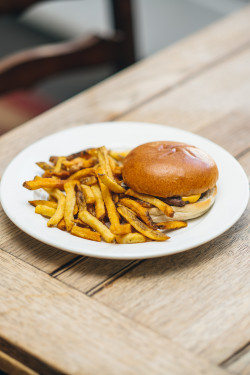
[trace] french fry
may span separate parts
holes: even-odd
[[[103,198],[109,219],[110,223],[111,223],[110,228],[111,232],[115,234],[125,234],[131,232],[131,226],[127,224],[123,224],[123,225],[120,224],[119,215],[117,211],[111,195],[111,193],[107,186],[100,182],[100,186]]]
[[[138,202],[132,199],[128,198],[122,198],[120,201],[120,203],[128,208],[129,208],[147,225],[151,228],[156,229],[157,229],[157,227],[153,222],[149,214],[148,209],[144,207]]]
[[[70,232],[74,224],[74,209],[76,201],[75,184],[75,182],[73,181],[69,181],[64,185],[64,189],[66,193],[65,207],[64,214],[64,218],[66,226],[67,231],[69,231]]]
[[[63,219],[61,219],[57,225],[57,228],[63,231],[66,231],[67,230],[65,220]]]
[[[79,226],[74,226],[71,230],[71,234],[72,234],[79,237],[90,240],[95,241],[101,242],[101,236],[99,232],[95,232],[88,228],[83,228]]]
[[[119,205],[117,209],[120,214],[139,232],[141,233],[148,238],[158,241],[164,241],[170,238],[164,234],[163,233],[156,230],[154,230],[150,228],[140,220],[136,217],[136,216],[131,210],[126,207],[122,205]]]
[[[117,151],[110,150],[109,153],[109,155],[113,158],[118,161],[123,161],[123,160],[127,155],[129,152],[130,151],[119,152],[115,152]]]
[[[98,149],[98,158],[100,165],[100,166],[103,170],[105,174],[107,174],[108,177],[113,178],[113,175],[112,170],[110,164],[109,156],[107,150],[105,146],[103,146]]]
[[[53,201],[41,200],[32,200],[34,201],[29,201],[30,204],[35,207],[39,205],[43,205],[49,207],[51,207],[55,209],[57,208],[57,202]]]
[[[35,209],[35,213],[40,214],[47,217],[51,217],[50,218],[55,214],[56,210],[55,208],[46,206],[44,205],[37,205]]]
[[[65,196],[60,190],[56,189],[55,190],[51,190],[49,191],[50,195],[51,195],[56,198],[58,203],[57,208],[54,214],[47,223],[47,227],[56,226],[64,216],[65,202],[66,199]]]
[[[85,200],[87,204],[91,204],[95,203],[95,197],[92,190],[90,186],[82,184],[81,183],[81,188],[83,192]]]
[[[71,180],[79,180],[85,177],[90,176],[94,176],[95,174],[95,170],[92,166],[91,168],[87,168],[80,170],[77,172],[73,174],[68,178]]]
[[[98,184],[95,184],[91,186],[92,191],[95,198],[95,212],[97,219],[101,220],[102,219],[104,218],[106,211],[105,212],[105,207],[102,195],[100,188]]]
[[[94,176],[88,176],[90,177],[85,177],[80,179],[81,184],[82,184],[86,185],[91,186],[97,183],[97,178]]]
[[[132,189],[128,189],[125,194],[126,194],[145,201],[160,209],[164,214],[170,217],[173,217],[174,213],[174,212],[171,206],[168,205],[162,201],[161,200],[149,195],[136,193]]]
[[[42,169],[45,171],[48,170],[53,170],[54,166],[51,165],[45,162],[36,162],[36,166],[37,165]]]
[[[62,165],[71,173],[74,173],[80,170],[81,169],[92,167],[97,163],[97,158],[93,157],[88,159],[84,159],[83,157],[78,157],[70,161],[67,160],[63,161]]]
[[[116,242],[120,244],[124,244],[139,243],[146,242],[146,237],[140,233],[136,233],[136,232],[134,233],[130,233],[123,235],[117,235],[115,236]]]
[[[169,221],[165,222],[160,222],[156,224],[159,229],[166,230],[172,230],[182,228],[187,226],[187,222],[181,221]]]
[[[51,178],[42,178],[36,179],[36,177],[40,177],[36,175],[35,179],[30,181],[25,181],[23,184],[24,187],[30,190],[36,190],[42,188],[54,189],[58,189],[63,190],[64,186],[64,184],[69,180],[63,180]]]
[[[106,174],[104,174],[102,169],[97,169],[97,176],[101,182],[105,185],[112,191],[116,193],[121,193],[125,192],[125,189],[120,185],[113,179],[111,178]]]
[[[56,164],[54,168],[54,172],[56,173],[61,171],[59,170],[61,170],[63,161],[67,159],[64,157],[58,157]]]
[[[100,234],[106,242],[110,243],[114,241],[115,237],[115,235],[110,231],[106,225],[105,225],[95,217],[92,215],[85,209],[80,212],[79,213],[79,217],[80,219],[98,232],[100,233]]]

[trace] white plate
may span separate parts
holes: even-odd
[[[247,178],[241,166],[230,154],[219,146],[208,140],[197,135],[181,130],[167,126],[143,123],[127,122],[111,122],[79,126],[49,136],[38,141],[19,153],[6,169],[1,182],[1,199],[3,208],[7,215],[18,227],[31,236],[45,243],[64,250],[83,255],[114,259],[134,259],[155,257],[172,254],[187,250],[210,241],[224,232],[236,222],[245,210],[249,195]],[[97,147],[105,144],[106,148],[127,150],[143,143],[157,140],[169,140],[182,141],[199,147],[209,153],[217,163],[219,171],[218,192],[214,206],[202,217],[189,222],[187,227],[170,233],[171,239],[165,242],[149,242],[140,244],[122,245],[93,242],[76,237],[55,228],[47,228],[46,219],[34,213],[34,208],[28,204],[28,200],[37,199],[45,194],[41,191],[30,191],[22,187],[23,181],[32,179],[36,175],[41,174],[41,170],[36,166],[35,161],[48,161],[50,155],[66,155],[90,147]]]

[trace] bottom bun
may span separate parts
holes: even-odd
[[[174,214],[173,218],[168,217],[161,211],[157,208],[151,208],[149,211],[150,216],[155,223],[173,220],[188,220],[196,218],[202,215],[209,210],[209,209],[214,203],[217,192],[217,188],[216,186],[212,189],[208,190],[206,194],[198,201],[195,203],[187,204],[182,207],[170,206],[174,209]]]

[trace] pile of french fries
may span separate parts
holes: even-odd
[[[154,207],[158,208],[171,218],[174,213],[172,208],[161,200],[149,195],[139,194],[125,186],[122,180],[122,164],[127,152],[121,153],[109,150],[104,147],[92,148],[67,156],[50,156],[50,163],[42,162],[35,163],[43,170],[42,176],[36,176],[33,180],[24,182],[23,186],[29,190],[44,189],[48,194],[48,200],[35,200],[28,202],[35,207],[35,212],[49,219],[47,223],[48,227],[56,227],[71,234],[88,240],[99,241],[103,240],[109,243],[115,242],[121,244],[139,243],[152,240],[163,241],[170,239],[164,231],[185,227],[188,223],[181,221],[168,221],[160,223],[153,223],[149,213],[149,208]]]

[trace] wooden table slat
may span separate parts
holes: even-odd
[[[0,320],[0,346],[10,351],[14,350],[16,354],[16,359],[42,374],[62,372],[72,374],[96,374],[100,372],[104,374],[150,374],[154,373],[163,374],[169,373],[174,374],[227,374],[227,372],[182,348],[178,345],[137,323],[111,310],[107,307],[71,288],[66,286],[57,280],[6,253],[0,252],[1,271],[0,288],[0,316],[5,318]]]

